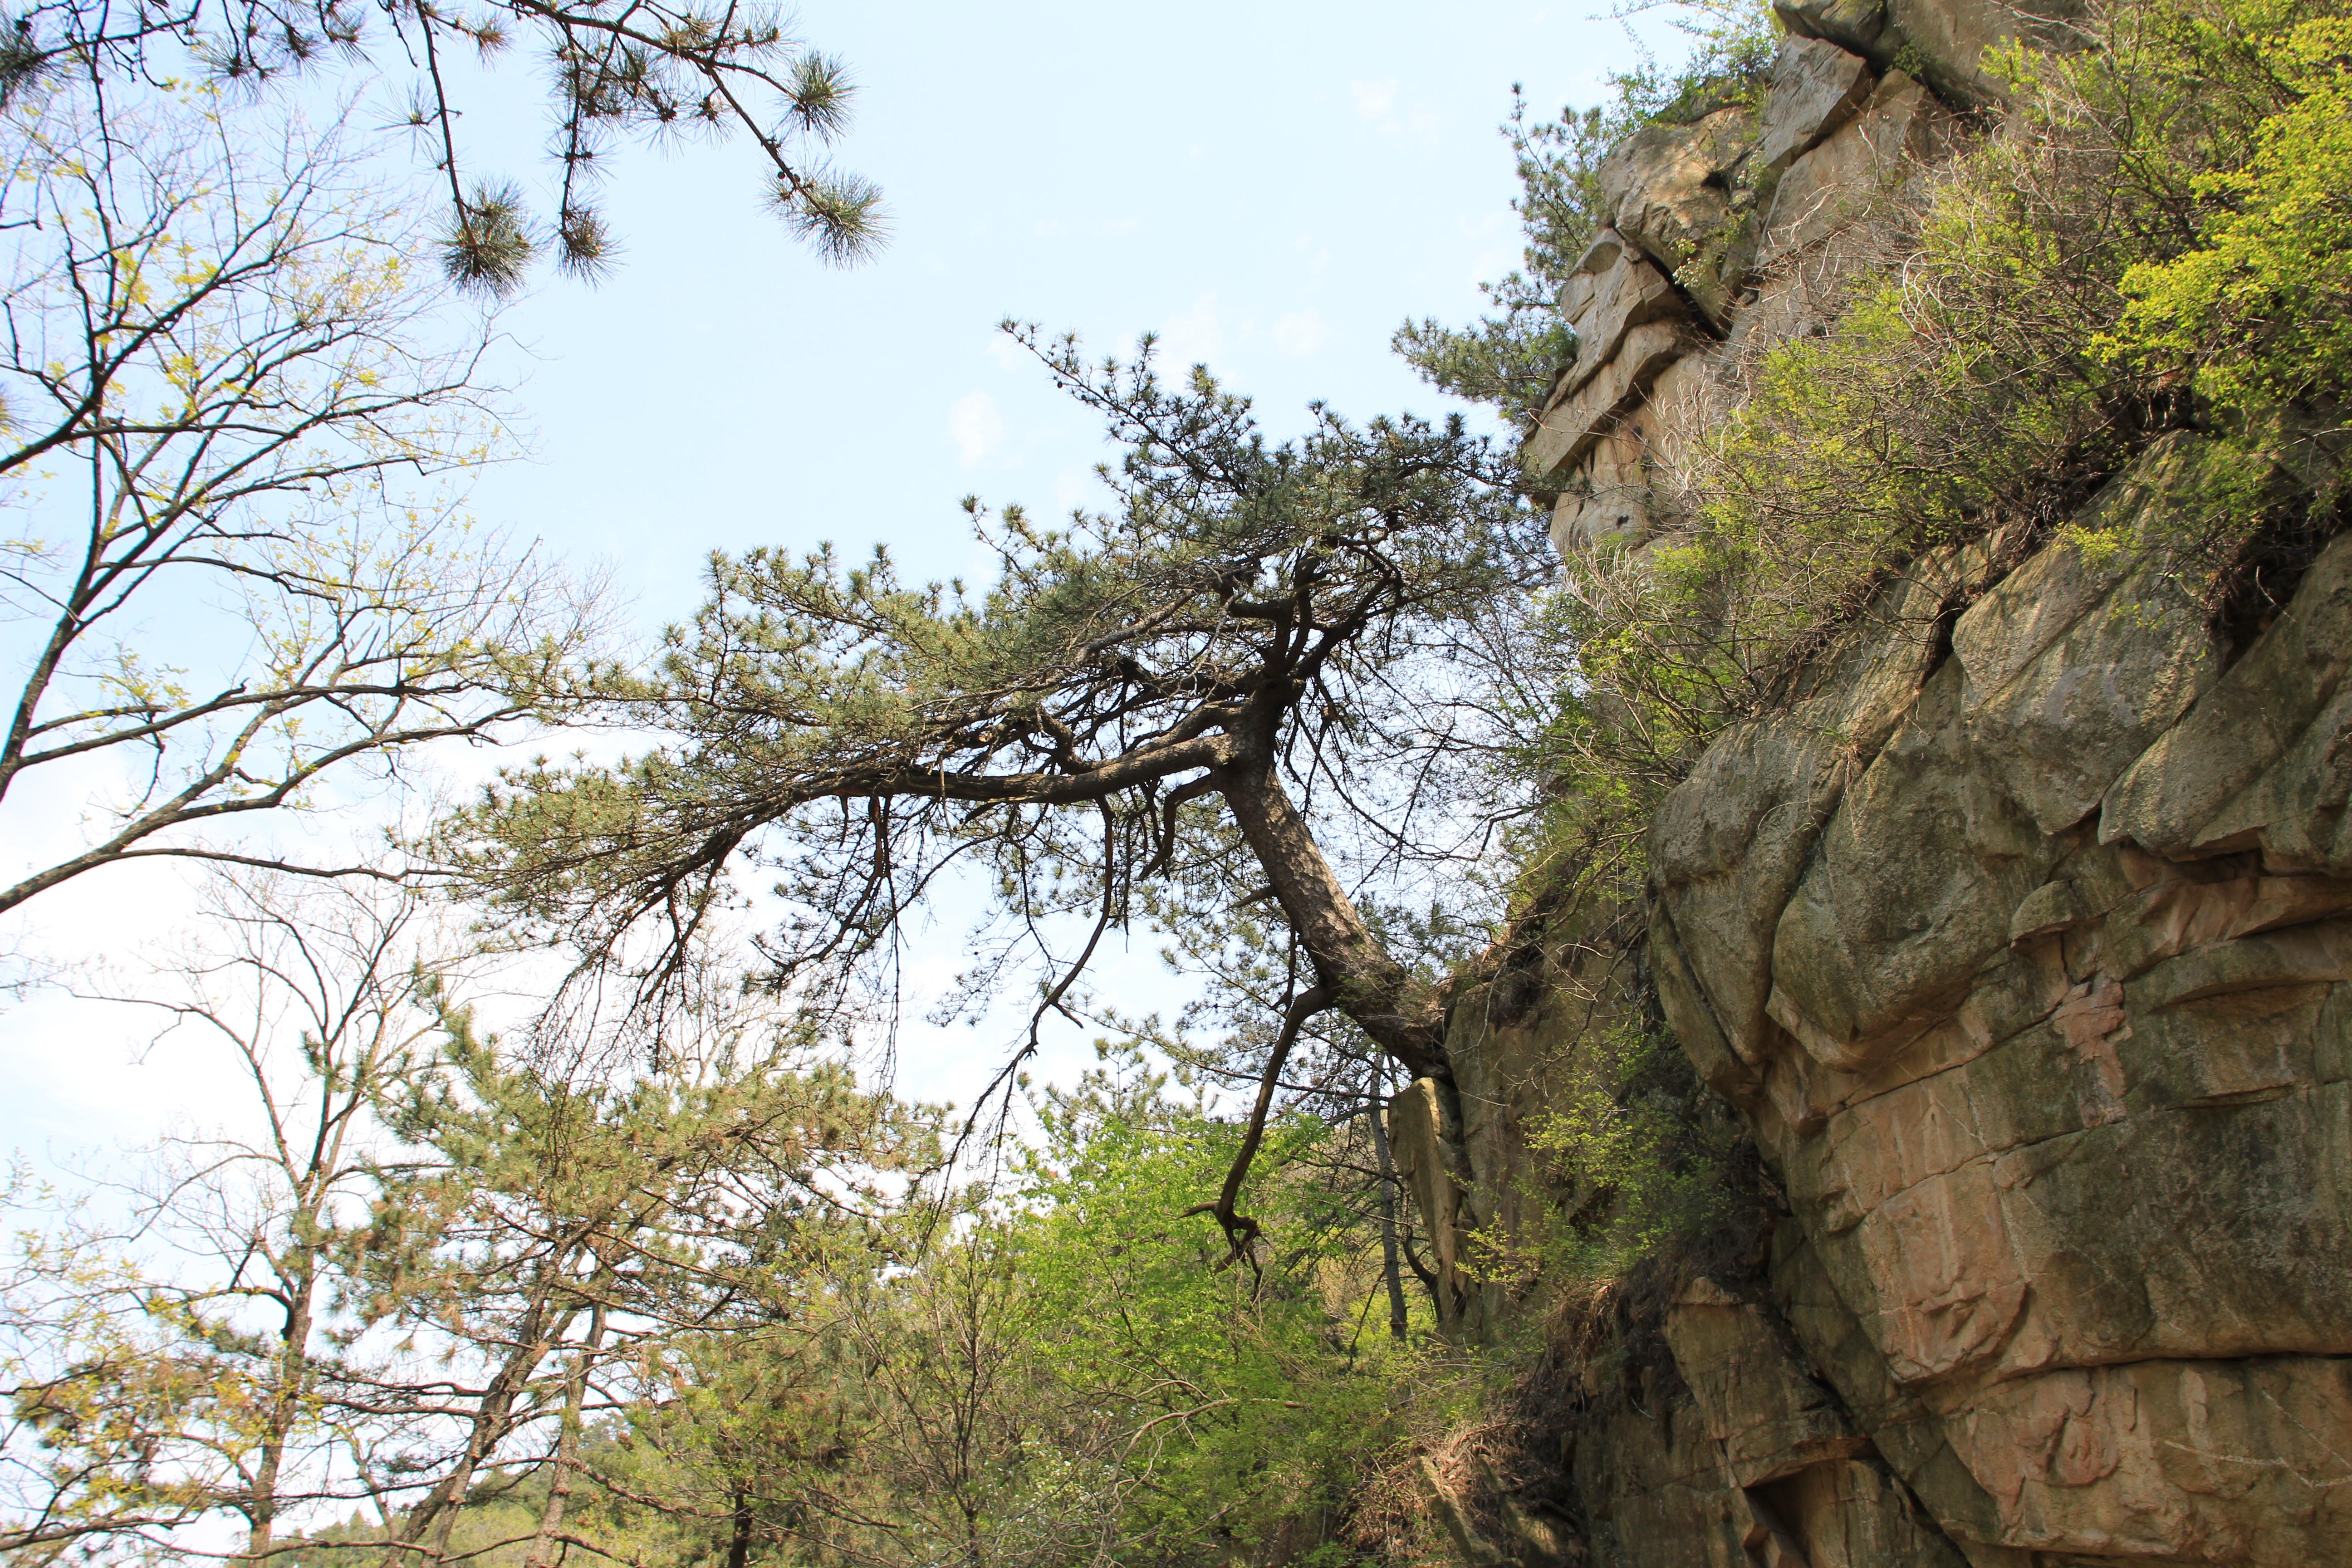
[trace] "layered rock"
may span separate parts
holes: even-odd
[[[1805,786],[1802,810],[1755,812],[1756,777],[1733,795],[1713,771],[1678,789],[1654,836],[1659,985],[1682,1037],[1706,1037],[1709,1078],[1743,1108],[1792,1212],[1775,1237],[1771,1280],[1795,1340],[1883,1458],[1971,1562],[2291,1563],[2352,1560],[2352,840],[2343,837],[2344,674],[2352,665],[2352,540],[2322,555],[2277,623],[2232,663],[2178,591],[2145,563],[2053,545],[1972,605],[1890,733],[1826,771],[1806,763],[1842,737],[1817,714],[1777,715],[1728,740],[1723,756],[1790,758],[1780,777]],[[2178,451],[2159,451],[2106,504],[2161,506]],[[1743,849],[1709,834],[1724,809],[1760,828]]]
[[[1862,56],[1817,38],[1784,38],[1761,107],[1727,106],[1690,122],[1647,126],[1610,154],[1598,173],[1613,220],[1596,237],[1562,289],[1559,308],[1578,336],[1578,357],[1558,380],[1522,450],[1538,485],[1557,494],[1552,537],[1563,552],[1641,541],[1654,531],[1653,461],[1683,430],[1701,426],[1713,413],[1709,381],[1727,352],[1750,353],[1811,327],[1832,304],[1843,276],[1869,258],[1869,224],[1915,190],[1922,170],[1954,143],[1958,112],[1899,68],[1881,71]]]
[[[2015,564],[1999,542],[1920,563],[1799,701],[1724,734],[1650,825],[1648,936],[1638,976],[1584,964],[1575,934],[1463,994],[1453,1021],[1455,1086],[1417,1085],[1391,1116],[1456,1332],[1494,1332],[1512,1293],[1475,1266],[1475,1240],[1531,1222],[1529,1129],[1558,1104],[1579,1051],[1652,999],[1696,1071],[1752,1132],[1770,1192],[1753,1254],[1681,1278],[1586,1375],[1559,1454],[1496,1489],[1504,1505],[1552,1509],[1561,1531],[1457,1531],[1481,1563],[1979,1568],[2352,1563],[2352,539],[2327,547],[2268,626],[2228,639],[2156,559],[2114,542],[2155,536],[2195,489],[2200,448],[2176,437],[2109,484],[2068,533]],[[1873,260],[1865,231],[1960,136],[1969,105],[1992,92],[1982,44],[2050,19],[1941,0],[1806,0],[1762,103],[1643,132],[1603,173],[1616,211],[1562,296],[1580,344],[1526,447],[1558,499],[1552,534],[1561,552],[1630,546],[1673,526],[1653,486],[1675,440],[1721,411],[1727,362],[1818,321],[1842,275]]]

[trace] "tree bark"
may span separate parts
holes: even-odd
[[[552,1568],[559,1558],[559,1538],[580,1464],[579,1455],[583,1433],[583,1415],[592,1367],[599,1353],[605,1327],[605,1310],[602,1296],[611,1282],[601,1272],[592,1286],[597,1296],[589,1328],[576,1353],[566,1388],[549,1490],[537,1535],[527,1556],[525,1568]]]
[[[1307,952],[1321,986],[1328,990],[1336,1005],[1413,1077],[1453,1082],[1444,1043],[1442,1016],[1434,1005],[1411,994],[1411,976],[1373,934],[1346,892],[1268,762],[1244,763],[1212,776],[1271,884],[1275,896]]]
[[[1398,1182],[1386,1128],[1384,1087],[1375,1076],[1375,1101],[1369,1117],[1381,1183],[1379,1226],[1383,1256],[1383,1276],[1390,1306],[1390,1331],[1392,1338],[1402,1342],[1408,1337],[1409,1312],[1402,1279],[1397,1221]]]

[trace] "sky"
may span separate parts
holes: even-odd
[[[958,500],[968,493],[1054,515],[1089,499],[1091,466],[1107,456],[1094,424],[994,330],[1008,315],[1120,353],[1152,331],[1171,368],[1204,360],[1282,436],[1302,428],[1312,399],[1351,416],[1446,407],[1388,348],[1406,317],[1468,321],[1482,306],[1477,285],[1517,262],[1512,160],[1498,130],[1519,82],[1538,115],[1598,99],[1607,73],[1634,64],[1635,44],[1591,2],[1337,5],[1285,0],[1161,6],[1033,3],[817,4],[798,12],[799,36],[845,62],[860,90],[836,162],[883,187],[891,233],[878,256],[847,271],[824,266],[761,207],[755,154],[741,144],[623,153],[603,200],[624,255],[598,286],[547,278],[505,310],[498,373],[513,382],[530,451],[481,478],[473,512],[581,566],[608,570],[640,635],[692,611],[709,551],[887,543],[917,578],[976,574],[980,562]],[[142,1050],[136,1019],[50,995],[0,1012],[0,1150],[136,1142],[173,1113],[199,1113],[217,1086],[195,1058]],[[26,936],[64,957],[133,957],[183,921],[189,903],[168,872],[94,877],[49,896]],[[471,170],[543,190],[548,119],[524,61],[463,85],[462,147]],[[915,1032],[904,1044],[902,1087],[930,1098],[967,1097],[998,1060],[994,1049]],[[1109,973],[1137,995],[1157,995],[1156,963],[1138,952]],[[925,973],[943,979],[958,955],[933,933]],[[1051,1070],[1066,1073],[1085,1042],[1063,1039]]]

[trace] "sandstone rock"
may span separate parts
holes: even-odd
[[[1771,1226],[1769,1274],[1711,1259],[1566,1384],[1575,1530],[1597,1566],[2057,1568],[2352,1563],[2352,539],[2321,554],[2276,622],[2244,648],[2224,647],[2155,547],[2195,523],[2204,447],[2183,436],[2158,444],[2048,544],[1988,589],[1995,547],[1921,562],[1782,706],[1720,735],[1650,824],[1647,978],[1665,1023],[1709,1085],[1739,1105],[1787,1214]],[[1798,0],[1760,117],[1734,110],[1636,137],[1605,173],[1617,217],[1561,294],[1591,354],[1563,379],[1526,453],[1560,493],[1552,528],[1563,553],[1676,526],[1651,489],[1762,346],[1811,331],[1899,228],[1872,222],[1953,144],[1961,101],[1984,100],[1983,44],[2050,19],[1967,0]],[[1583,1037],[1641,1016],[1559,957],[1545,994],[1585,997],[1580,1007],[1456,1008],[1457,1102],[1418,1084],[1391,1110],[1401,1157],[1444,1252],[1448,1320],[1459,1332],[1508,1320],[1508,1291],[1462,1269],[1461,1234],[1474,1223],[1510,1236],[1552,1221],[1524,1133]],[[1569,1548],[1567,1514],[1521,1532],[1493,1488],[1494,1550],[1516,1561]]]
[[[1898,1047],[1948,1014],[1979,968],[2008,945],[2011,917],[2027,894],[2044,882],[2062,852],[1976,761],[1959,708],[1963,670],[1952,660],[1927,683],[1908,721],[1846,793],[1773,936],[1769,1012],[1816,1059],[1832,1068],[1853,1068]]]
[[[1774,0],[1775,12],[1792,34],[1838,44],[1884,69],[1901,59],[1923,72],[1937,91],[1960,103],[1990,104],[2001,100],[2002,86],[1982,68],[1986,49],[2022,35],[2045,43],[2063,43],[2068,21],[2082,13],[2074,0],[2032,0],[2021,5],[2003,0]]]
[[[2012,946],[2041,937],[2068,931],[2087,923],[2090,916],[2082,896],[2072,880],[2063,879],[2046,883],[2027,897],[2011,915],[2009,939]]]
[[[1664,900],[1654,904],[1650,927],[1650,946],[1661,1008],[1670,1030],[1711,1089],[1738,1104],[1752,1100],[1762,1085],[1753,1062],[1741,1057],[1731,1045],[1727,1029],[1717,1016],[1712,1000],[1692,969],[1689,957]]]
[[[1659,1399],[1655,1405],[1621,1405],[1577,1451],[1575,1480],[1592,1512],[1597,1559],[1616,1568],[1755,1568],[1748,1547],[1763,1542],[1769,1531],[1745,1491],[1735,1483],[1695,1405]]]
[[[1559,395],[1571,395],[1620,352],[1631,329],[1654,321],[1681,319],[1686,314],[1681,297],[1668,279],[1643,257],[1622,245],[1612,233],[1605,233],[1589,250],[1563,293],[1563,303],[1577,338],[1578,356],[1559,388]],[[1581,303],[1570,303],[1580,294]]]
[[[1769,1489],[1766,1501],[1775,1516],[1789,1522],[1788,1533],[1801,1544],[1801,1563],[1810,1568],[1964,1568],[1965,1556],[1926,1515],[1905,1488],[1880,1465],[1860,1458],[1807,1468]]]
[[[1650,532],[1650,482],[1644,437],[1636,416],[1625,418],[1594,441],[1584,463],[1566,483],[1554,510],[1549,531],[1554,547],[1563,554],[1590,550],[1606,541],[1635,541]]]
[[[1889,27],[1887,0],[1774,0],[1774,11],[1791,35],[1832,42],[1880,64],[1891,59],[1892,48],[1882,47]]]
[[[1635,132],[1604,159],[1597,174],[1616,230],[1665,272],[1718,326],[1727,321],[1748,259],[1745,226],[1737,221],[1731,178],[1753,148],[1754,114],[1743,106],[1723,108],[1690,124],[1652,124]]]
[[[1789,887],[1787,841],[1764,825],[1817,775],[1804,749],[1759,749],[1760,726],[1721,740],[1653,828],[1657,981],[1669,1018],[1712,1079],[1738,1084],[1799,1222],[1775,1248],[1774,1284],[1803,1362],[1833,1384],[1862,1434],[1973,1563],[2291,1563],[2352,1555],[2334,1468],[2352,1448],[2343,1368],[2352,1340],[2352,877],[2273,848],[2321,843],[2328,752],[2342,663],[2352,662],[2352,564],[2340,545],[2311,570],[2287,613],[2224,675],[2201,618],[2129,550],[2096,559],[2066,545],[2050,547],[1970,608],[1895,732],[1833,795],[1766,952],[1739,938]],[[1705,1349],[1685,1326],[1675,1354],[1714,1432],[1768,1426],[1780,1397],[1737,1381],[1744,1352],[1720,1334]],[[2164,487],[2123,485],[2086,521],[2127,536]],[[1739,1035],[1732,1005],[1763,985],[1778,1025]],[[1759,1493],[1750,1508],[1811,1552],[1787,1503]]]
[[[2282,618],[2115,784],[2102,809],[2100,837],[2107,842],[2125,840],[2178,859],[2225,852],[2233,847],[2273,845],[2291,863],[2314,869],[2352,871],[2352,846],[2343,843],[2344,805],[2352,785],[2341,741],[2352,718],[2352,701],[2338,700],[2347,669],[2352,667],[2352,538],[2332,544],[2310,569]]]
[[[1725,1459],[1737,1484],[1747,1489],[1775,1481],[1825,1460],[1847,1458],[1869,1450],[1869,1442],[1856,1432],[1828,1392],[1811,1379],[1775,1332],[1763,1311],[1703,1279],[1681,1292],[1667,1312],[1664,1335],[1702,1415],[1708,1436],[1724,1447]]]
[[[2263,1361],[2161,1361],[2078,1370],[1989,1388],[1953,1426],[1961,1454],[1999,1505],[2000,1542],[2039,1552],[2077,1553],[2105,1562],[2193,1563],[2290,1568],[2342,1561],[2342,1543],[2352,1537],[2352,1462],[2340,1439],[2352,1426],[2352,1363],[2287,1358]]]
[[[1983,68],[1985,50],[2021,36],[2045,44],[2063,43],[2068,37],[2066,22],[2084,14],[2076,0],[1889,0],[1890,32],[1900,37],[1905,57],[1916,62],[1938,91],[1958,101],[1991,105],[2003,98],[2002,84]]]
[[[1922,85],[1900,70],[1890,70],[1877,84],[1864,105],[1838,129],[1789,165],[1773,189],[1769,209],[1762,223],[1755,257],[1759,268],[1785,266],[1793,252],[1822,244],[1885,207],[1916,179],[1924,164],[1939,156],[1953,134],[1953,118]]]
[[[1901,721],[1933,655],[1931,630],[1939,592],[1915,579],[1891,595],[1883,635],[1852,648],[1823,692],[1781,714],[1736,727],[1708,750],[1686,782],[1670,794],[1649,830],[1649,852],[1659,908],[1670,917],[1671,931],[1653,931],[1677,944],[1676,972],[1691,974],[1703,996],[1679,996],[1667,969],[1660,971],[1661,991],[1670,1016],[1712,1016],[1735,1056],[1753,1067],[1766,1059],[1771,942],[1789,897],[1811,859],[1819,833],[1853,779],[1861,773]]]
[[[2042,552],[1961,616],[1952,637],[1963,676],[1961,710],[1968,742],[1999,788],[2021,805],[2045,834],[2057,834],[2092,813],[2118,775],[2169,728],[2221,674],[2221,650],[2204,627],[2205,615],[2158,562],[2119,552],[2095,563],[2063,542]],[[2088,514],[2090,526],[2135,530],[2151,493],[2127,478],[2116,483]]]
[[[1560,316],[1572,323],[1591,310],[1603,277],[1614,276],[1617,264],[1627,252],[1623,237],[1606,226],[1596,235],[1560,289],[1558,301]]]
[[[1754,160],[1765,171],[1777,172],[1843,124],[1869,98],[1875,79],[1866,60],[1832,43],[1793,35],[1784,38],[1774,60]]]
[[[1563,390],[1546,409],[1522,447],[1523,459],[1531,476],[1558,476],[1576,464],[1615,422],[1637,405],[1643,394],[1690,346],[1685,330],[1674,321],[1655,321],[1628,330],[1616,353],[1572,391]]]

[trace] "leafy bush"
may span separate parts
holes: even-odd
[[[1845,241],[1846,291],[1820,333],[1721,351],[1701,407],[1679,411],[1651,452],[1662,534],[1633,555],[1604,549],[1572,561],[1549,615],[1574,658],[1549,766],[1669,785],[1724,726],[1800,694],[1802,673],[1860,623],[1895,575],[1961,545],[1993,552],[1969,570],[1995,571],[2067,526],[2093,493],[2169,431],[2196,431],[2210,445],[2173,479],[2193,481],[2139,542],[2218,613],[2266,533],[2317,539],[2310,496],[2330,497],[2336,416],[2352,368],[2344,306],[2352,285],[2352,121],[2346,113],[2347,24],[2334,0],[2130,0],[2094,10],[2076,49],[2010,48],[1995,58],[2015,103],[2006,123],[1908,192],[1895,192]],[[1918,634],[1926,637],[1957,580],[1927,595]]]

